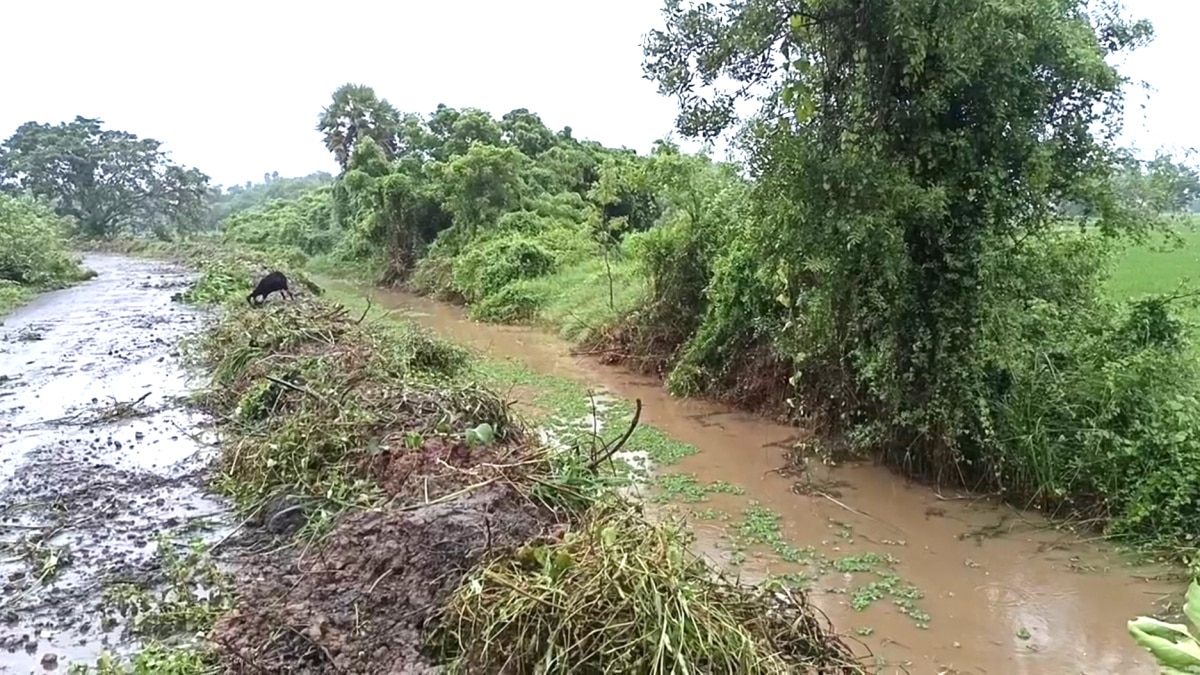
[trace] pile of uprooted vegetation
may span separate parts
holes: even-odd
[[[277,542],[242,557],[235,575],[236,607],[220,618],[209,636],[215,657],[231,672],[352,673],[468,672],[483,673],[650,672],[709,673],[860,672],[849,651],[800,596],[726,582],[691,552],[686,532],[670,524],[648,524],[634,505],[616,496],[599,467],[611,446],[558,452],[543,448],[495,394],[467,382],[472,367],[467,353],[408,325],[365,323],[339,306],[308,295],[256,309],[231,301],[215,326],[199,338],[194,351],[213,375],[202,401],[221,421],[224,438],[218,482],[248,515],[245,537],[287,536],[290,547]]]

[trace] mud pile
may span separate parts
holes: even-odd
[[[254,672],[327,673],[415,673],[438,672],[422,651],[426,624],[434,618],[465,576],[482,558],[499,555],[543,533],[547,514],[507,487],[490,487],[463,499],[411,509],[396,508],[348,514],[316,553],[294,561],[258,559],[239,580],[239,608],[223,618],[211,636],[234,666]]]

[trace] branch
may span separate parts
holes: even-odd
[[[621,449],[631,436],[639,422],[642,409],[642,400],[639,398],[635,400],[636,408],[629,427],[621,438],[610,448],[608,443],[605,444],[605,452],[599,457],[593,460],[588,466],[589,471],[596,471],[601,464],[611,458],[615,453]]]
[[[354,321],[355,324],[361,324],[370,310],[372,306],[371,296],[367,295],[366,300],[367,304],[358,320]]]

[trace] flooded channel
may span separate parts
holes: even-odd
[[[195,432],[200,421],[179,400],[190,386],[177,354],[179,339],[199,327],[200,314],[170,300],[192,277],[179,268],[116,256],[91,255],[83,262],[99,276],[75,287],[46,294],[3,319],[0,336],[0,673],[66,672],[71,661],[93,661],[105,646],[119,653],[130,645],[122,642],[119,625],[101,626],[103,589],[114,581],[138,581],[151,570],[156,558],[156,534],[172,528],[215,527],[211,520],[224,514],[223,506],[205,494],[200,476],[212,447]]]
[[[1151,659],[1130,640],[1124,624],[1136,615],[1154,613],[1161,602],[1178,598],[1183,584],[1155,579],[1165,570],[1132,568],[1108,547],[1052,528],[1047,522],[1033,514],[906,482],[884,468],[867,465],[812,469],[806,479],[787,478],[775,471],[784,464],[783,453],[801,431],[705,401],[669,397],[658,380],[600,365],[588,357],[572,356],[566,343],[535,329],[480,324],[467,319],[461,309],[400,292],[371,290],[374,303],[403,313],[446,337],[495,357],[518,359],[531,369],[644,403],[642,421],[700,450],[662,471],[693,474],[699,484],[720,480],[744,489],[744,494],[713,494],[694,509],[694,526],[707,554],[739,570],[744,578],[769,575],[811,583],[812,598],[830,617],[837,629],[870,649],[883,672],[938,673],[1155,673]],[[756,519],[772,521],[778,535],[743,553],[733,545],[733,530],[747,531]],[[885,560],[888,571],[866,582],[857,572]],[[710,515],[721,512],[736,515],[723,521]]]

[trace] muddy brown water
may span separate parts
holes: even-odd
[[[786,551],[817,550],[829,560],[873,555],[893,558],[892,572],[924,595],[906,610],[883,586],[877,589],[882,598],[859,611],[854,599],[870,598],[874,586],[834,565],[813,583],[811,599],[827,613],[838,630],[871,649],[881,672],[940,673],[1155,673],[1156,667],[1128,636],[1125,623],[1136,615],[1155,613],[1161,603],[1178,599],[1184,587],[1161,568],[1135,568],[1108,546],[1054,529],[1038,515],[907,482],[884,468],[868,465],[815,468],[809,484],[773,472],[784,464],[783,451],[800,430],[708,402],[669,397],[658,380],[600,365],[588,357],[572,356],[566,343],[533,328],[480,324],[467,319],[461,309],[398,291],[368,291],[375,303],[404,314],[448,338],[496,357],[518,359],[532,369],[645,403],[642,421],[698,448],[698,453],[662,470],[694,474],[701,483],[720,479],[744,488],[745,496],[716,494],[699,507],[737,513],[738,509],[778,514],[784,556],[753,549],[739,568],[743,578],[811,572],[811,565],[799,564]],[[730,522],[695,520],[701,548],[719,562],[731,564],[737,555],[729,542]]]
[[[156,559],[155,534],[172,529],[216,536],[222,532],[223,505],[206,494],[200,477],[213,449],[200,430],[203,420],[179,403],[191,384],[178,356],[179,339],[199,327],[202,315],[171,300],[193,277],[178,267],[117,256],[88,255],[83,262],[99,276],[81,285],[43,295],[4,318],[0,326],[0,673],[66,672],[71,662],[92,661],[105,646],[120,654],[133,646],[122,638],[120,627],[101,630],[102,590],[112,581],[146,579]]]

